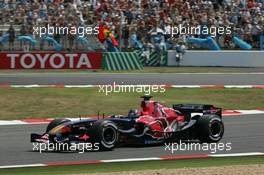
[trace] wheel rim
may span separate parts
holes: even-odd
[[[212,121],[210,128],[210,134],[213,138],[217,138],[221,136],[223,130],[222,123],[218,121],[214,120],[216,121]]]
[[[105,127],[102,134],[104,143],[108,145],[114,144],[116,140],[116,130],[114,128],[110,127],[106,127],[106,129]]]

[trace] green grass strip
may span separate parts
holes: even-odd
[[[105,93],[99,92],[99,88],[0,88],[0,104],[1,108],[0,113],[0,119],[6,119],[37,118],[50,118],[73,117],[77,117],[80,115],[87,115],[85,116],[97,115],[98,111],[107,115],[120,114],[127,114],[129,109],[139,109],[141,100],[139,97],[144,94],[135,92],[127,93],[108,93],[108,95]],[[154,97],[155,100],[168,105],[183,103],[193,103],[212,104],[216,106],[221,107],[224,109],[249,109],[264,108],[264,89],[189,89],[185,88],[183,89],[168,89],[163,93],[151,93]],[[150,89],[146,87],[145,92],[147,93]]]

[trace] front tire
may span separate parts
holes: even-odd
[[[114,148],[118,142],[119,135],[118,133],[118,129],[115,123],[111,121],[107,120],[97,120],[93,125],[91,130],[92,132],[93,139],[95,143],[99,143],[99,150],[106,150],[108,151],[114,149]]]
[[[221,118],[219,116],[215,115],[204,115],[200,117],[197,122],[197,127],[198,139],[202,142],[211,143],[215,143],[221,140],[223,136],[224,132],[224,125]]]

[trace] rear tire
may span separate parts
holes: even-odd
[[[46,132],[47,133],[54,128],[59,125],[70,121],[71,120],[65,119],[56,119],[54,120],[53,120],[49,123],[47,127]]]
[[[115,123],[111,121],[107,120],[97,120],[93,125],[91,129],[94,142],[95,143],[99,143],[99,150],[104,150],[108,151],[114,149],[114,148],[118,142],[119,135],[118,133],[118,129]]]
[[[215,143],[221,140],[223,136],[224,132],[224,125],[221,118],[219,116],[215,115],[203,115],[198,119],[197,126],[198,139],[202,142],[211,143]]]

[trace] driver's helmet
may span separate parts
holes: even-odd
[[[130,109],[128,113],[128,117],[131,118],[135,118],[139,117],[139,111],[136,109]]]
[[[150,99],[153,97],[151,96],[145,95],[140,97],[144,99],[141,101],[141,107],[143,110],[144,111],[149,111],[151,102]]]

